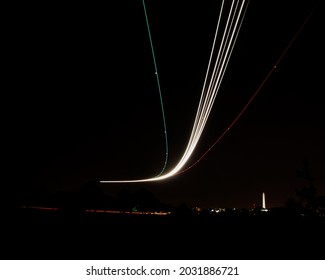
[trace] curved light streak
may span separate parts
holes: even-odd
[[[229,131],[235,124],[246,110],[258,94],[264,85],[276,69],[279,64],[283,59],[289,49],[303,29],[313,14],[316,9],[318,2],[317,2],[315,6],[297,31],[292,38],[286,47],[280,55],[270,70],[257,88],[253,95],[250,98],[246,104],[236,117],[233,120],[230,124],[223,132],[207,150],[193,163],[185,169],[180,172],[176,175],[184,173],[188,171],[200,162],[211,150]]]
[[[166,173],[153,177],[144,179],[122,180],[100,181],[100,183],[127,183],[148,182],[164,180],[178,174],[186,164],[193,153],[203,132],[205,126],[211,111],[213,104],[218,92],[233,49],[239,32],[246,9],[248,0],[232,0],[230,4],[226,5],[224,0],[222,2],[216,30],[213,43],[205,79],[194,123],[188,143],[182,157],[173,169]],[[216,45],[219,44],[218,52],[216,50]],[[222,27],[222,24],[224,24],[223,32],[221,31]]]
[[[148,33],[151,49],[153,60],[155,70],[155,74],[157,83],[158,90],[160,98],[160,102],[162,114],[163,125],[165,142],[165,159],[163,167],[159,174],[157,176],[161,175],[165,170],[167,166],[168,158],[168,144],[167,129],[165,115],[161,90],[159,78],[158,73],[157,63],[156,62],[154,50],[152,38],[150,30],[149,22],[146,9],[145,1],[143,0],[142,1],[146,22]]]

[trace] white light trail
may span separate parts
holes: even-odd
[[[221,6],[215,34],[209,61],[204,83],[195,119],[188,143],[183,155],[177,164],[168,172],[154,177],[144,179],[100,181],[100,183],[126,183],[147,182],[164,180],[173,176],[179,173],[188,161],[193,153],[203,132],[222,81],[238,35],[246,10],[248,0],[231,0],[231,3],[225,3],[226,0],[223,0]],[[215,48],[218,44],[219,48]]]

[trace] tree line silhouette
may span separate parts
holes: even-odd
[[[298,199],[294,198],[289,198],[286,203],[286,208],[293,212],[304,214],[309,214],[322,212],[323,214],[325,210],[325,195],[317,195],[317,189],[314,182],[315,178],[311,174],[309,160],[305,157],[303,160],[303,165],[301,169],[297,170],[297,177],[303,181],[303,186],[299,188],[296,188],[295,192]]]
[[[92,180],[83,184],[78,188],[74,190],[59,191],[51,195],[47,194],[43,189],[36,189],[27,185],[21,188],[15,189],[9,187],[4,189],[0,194],[0,206],[3,210],[10,209],[8,210],[16,209],[22,206],[37,206],[56,207],[64,212],[77,214],[89,209],[114,210],[122,212],[146,212],[150,211],[157,212],[161,211],[177,213],[183,215],[195,214],[195,211],[191,210],[186,203],[182,203],[176,206],[160,201],[154,194],[144,187],[144,186],[132,192],[124,188],[119,191],[114,195],[104,194],[99,182]],[[311,174],[308,158],[304,158],[302,168],[298,170],[296,176],[302,181],[302,186],[295,189],[294,197],[288,198],[284,206],[275,211],[282,212],[305,215],[320,214],[324,215],[325,211],[325,195],[318,195],[314,177]],[[204,209],[200,214],[208,214],[210,209]],[[240,214],[247,214],[248,209],[241,209]],[[224,214],[234,214],[227,208]],[[262,207],[256,207],[255,212],[259,213]]]

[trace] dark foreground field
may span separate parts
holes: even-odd
[[[2,220],[1,233],[1,259],[295,259],[317,259],[322,258],[320,253],[325,251],[324,228],[325,219],[320,217],[308,217],[284,215],[250,215],[199,216],[173,215],[166,216],[90,213],[79,215],[68,215],[58,211],[42,211],[27,209],[19,209],[14,213],[5,215]]]

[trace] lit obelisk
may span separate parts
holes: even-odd
[[[263,191],[262,196],[262,209],[266,209],[265,197],[265,193]]]

